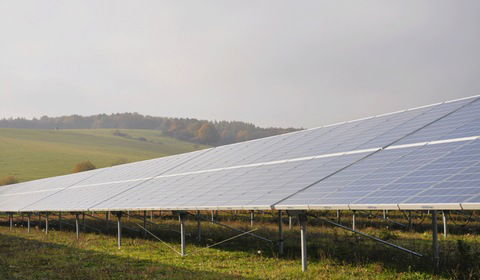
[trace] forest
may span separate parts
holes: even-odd
[[[99,129],[103,128],[114,129],[141,129],[156,130],[160,131],[163,135],[172,137],[177,139],[205,145],[217,146],[261,138],[295,131],[300,129],[294,128],[278,128],[274,127],[264,128],[259,127],[253,124],[237,121],[214,121],[200,120],[192,118],[179,118],[157,117],[135,113],[119,113],[115,114],[101,114],[89,116],[74,115],[55,117],[44,116],[40,118],[26,119],[28,118],[18,118],[0,119],[0,128],[41,129]]]

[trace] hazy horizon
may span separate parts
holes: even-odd
[[[480,16],[480,2],[462,1],[306,1],[302,2],[286,1],[239,2],[229,1],[110,1],[28,1],[0,1],[0,118],[103,114],[137,112],[144,115],[212,120],[243,121],[263,127],[297,127],[310,128],[480,94]]]

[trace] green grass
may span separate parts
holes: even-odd
[[[161,136],[161,132],[149,130],[119,130],[129,135],[132,139],[113,135],[114,129],[77,130],[33,130],[11,129],[0,129],[0,178],[8,176],[14,176],[23,181],[71,173],[76,163],[83,161],[90,160],[97,168],[109,166],[117,162],[130,162],[187,152],[204,148],[204,146],[181,141],[168,137]],[[137,140],[141,137],[148,141]]]
[[[87,218],[87,225],[100,229],[103,233],[82,233],[78,242],[71,227],[64,225],[63,231],[59,231],[56,218],[52,216],[50,232],[47,236],[41,229],[42,225],[28,234],[17,218],[16,225],[13,231],[8,231],[5,215],[0,230],[0,279],[479,279],[478,251],[480,239],[477,235],[461,234],[452,234],[446,240],[441,239],[442,271],[438,277],[431,273],[431,234],[427,220],[416,219],[413,231],[389,229],[394,238],[392,242],[425,254],[423,258],[414,257],[397,250],[381,245],[336,228],[322,226],[318,220],[310,220],[308,228],[308,243],[309,271],[303,274],[300,269],[299,229],[296,223],[290,231],[285,224],[285,253],[282,258],[277,255],[276,246],[248,236],[244,236],[210,249],[204,249],[206,244],[212,244],[238,234],[228,229],[202,221],[203,241],[200,245],[196,241],[196,222],[191,218],[187,222],[187,257],[181,257],[161,243],[150,238],[142,238],[141,234],[125,228],[122,249],[116,247],[115,227],[113,223],[106,229],[104,221]],[[149,226],[149,229],[174,248],[179,249],[178,222],[176,217],[168,216],[160,217],[156,215],[153,220],[161,226]],[[257,234],[273,239],[277,238],[275,219],[270,214],[257,216],[254,227],[258,229]],[[358,223],[360,230],[379,236],[385,231],[386,223],[359,216]],[[231,216],[223,215],[218,219],[232,226],[246,230],[250,229],[246,214],[233,220]],[[124,218],[124,226],[136,229],[137,220]],[[457,249],[459,242],[471,249],[461,252]],[[454,232],[463,230],[461,225],[451,227]],[[403,217],[392,214],[392,218],[400,221]],[[350,222],[346,216],[342,221],[345,225]],[[477,221],[472,228],[478,229]],[[375,228],[368,225],[375,223]],[[105,219],[102,213],[99,218]]]
[[[188,256],[182,258],[158,241],[125,228],[123,246],[120,250],[116,247],[115,226],[106,227],[104,221],[87,218],[87,225],[102,230],[101,234],[92,231],[81,234],[80,240],[76,240],[71,226],[65,225],[62,231],[55,219],[50,221],[51,229],[47,236],[42,230],[42,223],[28,234],[16,215],[16,225],[13,231],[9,231],[5,215],[0,216],[0,279],[480,279],[480,215],[475,211],[471,220],[453,212],[449,220],[449,237],[441,240],[441,273],[437,276],[432,275],[431,250],[431,219],[422,212],[413,212],[413,229],[409,230],[359,212],[357,218],[358,229],[426,255],[418,258],[339,229],[326,226],[318,220],[310,219],[308,229],[308,243],[309,271],[301,273],[300,260],[299,232],[297,223],[290,231],[285,224],[285,254],[279,258],[276,246],[248,236],[244,236],[210,249],[204,249],[206,245],[227,239],[237,234],[228,229],[216,226],[206,222],[202,223],[204,237],[202,243],[196,244],[196,224],[194,220],[187,221],[187,250]],[[120,130],[129,137],[115,136],[112,130],[34,130],[0,129],[0,178],[11,175],[18,177],[21,181],[70,173],[77,162],[91,160],[98,167],[109,166],[116,162],[135,161],[196,150],[205,147],[162,136],[157,131],[143,130]],[[171,216],[159,217],[157,213],[153,220],[161,225],[148,228],[171,246],[179,249],[178,219]],[[257,214],[255,223],[256,233],[274,240],[278,238],[275,218],[268,214]],[[221,212],[219,218],[223,222],[235,227],[250,230],[247,211],[236,216]],[[389,218],[407,224],[405,216],[399,212],[389,212]],[[315,213],[335,220],[335,211],[324,211]],[[345,225],[351,225],[351,213],[345,212],[341,222]],[[136,227],[133,219],[124,219],[125,226],[132,228]]]

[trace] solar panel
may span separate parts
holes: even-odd
[[[435,204],[442,209],[462,209],[461,203],[473,203],[473,197],[480,195],[480,175],[475,167],[480,166],[480,140],[460,140],[456,142],[443,142],[431,144],[424,144],[420,146],[386,149],[354,165],[292,197],[278,204],[276,208],[283,209],[293,207],[297,204],[307,204],[309,208],[327,208],[331,205],[340,204],[347,204],[349,209],[412,209],[433,208]]]
[[[183,163],[188,160],[200,155],[212,151],[208,149],[195,152],[187,153],[172,157],[167,157],[151,160],[144,161],[101,169],[92,176],[90,176],[78,183],[62,189],[58,191],[53,195],[47,196],[37,200],[36,203],[25,205],[20,201],[16,202],[21,206],[18,210],[27,211],[84,211],[90,206],[103,201],[140,184],[149,180],[153,177],[157,176]],[[50,182],[48,186],[53,189],[56,185]]]
[[[445,207],[461,207],[460,202],[474,209],[480,201],[475,172],[478,161],[476,136],[480,128],[480,102],[474,97],[312,129],[240,143],[185,154],[101,169],[90,172],[39,180],[0,188],[0,211],[77,211],[173,209],[301,209],[316,208],[329,209],[368,208],[430,207],[441,205]],[[444,184],[451,184],[459,187],[448,187]]]
[[[53,195],[66,188],[91,177],[103,171],[100,169],[79,173],[49,178],[6,186],[0,188],[0,211],[18,211],[22,207],[32,204],[39,200]]]

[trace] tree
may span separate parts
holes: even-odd
[[[0,180],[0,186],[14,184],[18,183],[18,179],[16,177],[12,176],[9,176],[5,177],[1,179]]]
[[[82,172],[92,170],[97,168],[91,163],[91,162],[87,160],[76,164],[76,165],[72,171],[74,173]]]
[[[203,144],[212,145],[216,143],[219,139],[219,134],[213,124],[207,122],[203,124],[197,132],[197,138],[199,142]]]

